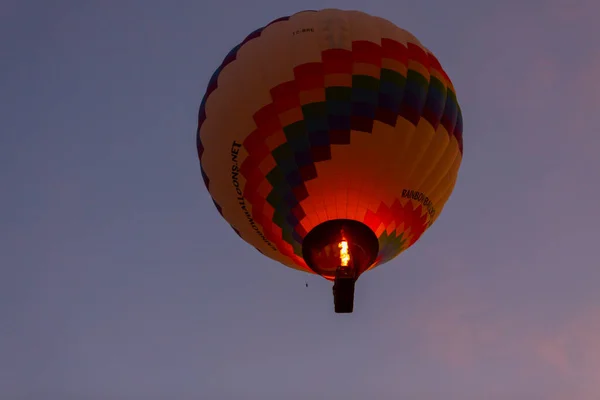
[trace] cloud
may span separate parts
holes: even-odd
[[[527,389],[540,392],[555,391],[571,397],[556,397],[556,400],[575,398],[579,400],[596,399],[600,397],[600,306],[581,306],[578,313],[565,316],[559,313],[553,313],[551,303],[545,306],[551,322],[537,318],[526,311],[515,309],[508,312],[501,310],[485,292],[485,287],[480,288],[464,280],[445,278],[431,288],[415,306],[416,310],[410,324],[428,357],[437,364],[442,365],[455,373],[461,372],[476,381],[488,380],[482,383],[492,393],[498,391],[506,384],[522,390]],[[486,372],[496,371],[496,376],[489,376]]]
[[[561,325],[555,332],[542,334],[537,343],[537,352],[541,359],[549,363],[562,373],[573,377],[593,379],[597,381],[600,377],[600,306],[582,311]]]
[[[540,359],[550,365],[568,381],[572,383],[577,396],[570,398],[587,399],[596,399],[600,398],[600,355],[600,307],[595,307],[581,312],[552,333],[541,333],[538,339],[530,338],[531,342],[537,342],[536,352]]]

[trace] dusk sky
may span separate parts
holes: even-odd
[[[0,0],[0,400],[291,400],[314,399],[349,400],[600,400],[600,210],[600,33],[598,0],[412,0],[408,1],[142,0]],[[202,182],[195,146],[197,110],[210,77],[228,51],[250,32],[276,18],[305,9],[353,8],[383,17],[410,31],[437,56],[454,83],[464,118],[464,158],[455,191],[435,225],[414,246],[394,260],[360,277],[353,315],[334,314],[330,281],[278,265],[241,240],[218,214]]]

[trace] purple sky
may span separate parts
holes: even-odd
[[[481,1],[476,0],[382,1],[149,0],[45,1],[1,0],[0,7],[0,253],[0,395],[3,400],[278,400],[282,399],[381,400],[596,400],[600,398],[600,267],[598,259],[600,174],[600,79],[600,4],[597,0]],[[435,53],[454,82],[463,111],[465,151],[459,182],[441,217],[413,248],[388,264],[364,275],[358,283],[354,315],[334,315],[330,282],[280,266],[241,241],[217,213],[202,183],[195,147],[196,112],[210,75],[230,49],[251,31],[277,17],[301,10],[328,7],[358,9],[384,17],[412,32]]]

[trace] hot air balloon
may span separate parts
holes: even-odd
[[[439,216],[454,188],[462,158],[462,116],[452,82],[434,55],[411,34],[387,20],[357,11],[327,9],[318,11],[305,11],[275,20],[251,33],[229,52],[210,79],[199,109],[197,148],[203,180],[218,211],[240,237],[264,255],[288,267],[321,276],[333,282],[335,313],[353,312],[355,282],[363,273],[389,261],[414,244]]]

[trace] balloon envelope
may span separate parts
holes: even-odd
[[[278,19],[252,33],[230,51],[210,80],[199,110],[197,146],[204,182],[218,210],[240,237],[265,255],[287,266],[333,279],[333,271],[317,271],[308,265],[303,255],[303,241],[314,228],[332,220],[352,220],[364,224],[377,239],[376,253],[364,269],[372,268],[392,259],[415,243],[439,216],[454,188],[462,158],[462,117],[452,83],[436,58],[411,34],[386,20],[360,12],[327,9],[319,11],[306,11]],[[323,246],[322,251],[331,251],[332,246]]]

